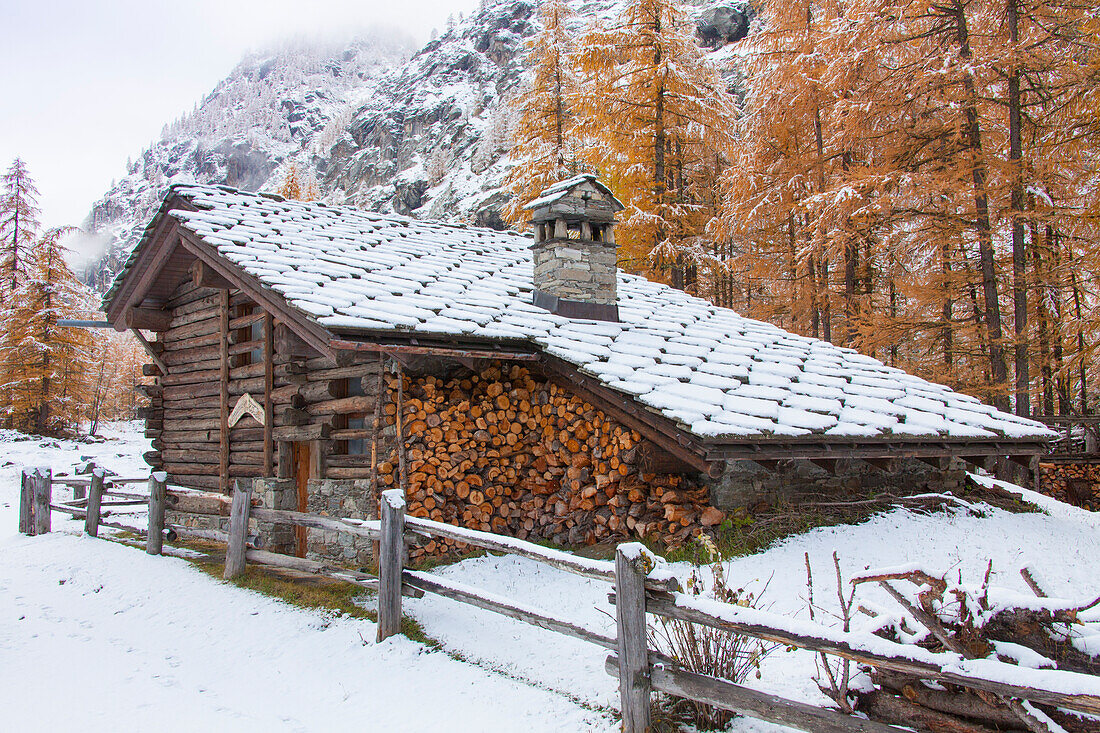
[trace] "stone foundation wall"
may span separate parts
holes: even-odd
[[[377,519],[377,510],[370,479],[313,479],[308,482],[308,512],[328,516],[355,519]],[[340,532],[309,529],[307,533],[307,557],[334,561],[350,565],[366,566],[372,562],[372,543],[368,540]]]
[[[260,507],[282,510],[296,510],[296,491],[293,479],[257,478],[253,480],[253,496],[260,499]],[[267,522],[259,522],[252,518],[250,522],[250,534],[257,534],[261,537],[264,550],[289,554],[295,554],[295,541],[294,528],[289,525],[278,525]],[[184,513],[167,510],[165,522],[198,529],[210,529],[228,532],[229,524],[229,516],[215,516]]]
[[[949,491],[959,493],[965,485],[966,472],[962,462],[955,461],[949,470],[942,471],[922,462],[910,459],[897,461],[893,472],[887,473],[860,460],[842,460],[837,461],[835,475],[808,461],[780,461],[775,471],[771,471],[751,461],[731,461],[724,475],[710,484],[710,498],[713,505],[725,511],[762,504],[793,503],[816,496],[841,496],[847,492],[860,493],[889,492],[903,494]]]

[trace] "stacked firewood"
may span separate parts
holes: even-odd
[[[1041,463],[1041,489],[1043,493],[1065,502],[1094,511],[1100,510],[1100,463]]]
[[[646,470],[652,449],[638,433],[621,425],[584,400],[520,366],[493,366],[446,380],[434,376],[406,377],[401,390],[401,422],[397,426],[397,399],[386,405],[386,423],[400,429],[403,440],[409,514],[476,529],[564,545],[592,544],[631,537],[652,537],[671,545],[683,544],[703,524],[717,525],[724,515],[707,504],[708,490],[682,475]],[[400,486],[402,457],[395,451],[378,466],[381,489]],[[450,552],[455,545],[437,539],[419,550],[429,555]],[[390,395],[397,393],[396,376],[390,382]]]
[[[1048,598],[1027,569],[1020,571],[1037,598],[1021,600],[1017,594],[990,587],[991,565],[981,585],[967,586],[921,570],[861,574],[854,579],[855,584],[876,582],[903,608],[905,615],[888,612],[879,617],[892,619],[875,633],[895,641],[908,641],[935,652],[953,652],[967,659],[999,659],[1026,668],[1067,670],[1093,675],[1100,674],[1100,657],[1089,653],[1090,645],[1075,643],[1100,634],[1093,609],[1100,605],[1100,599],[1079,605]],[[870,670],[872,685],[854,692],[855,708],[876,720],[924,731],[971,733],[991,733],[995,731],[1020,731],[1084,733],[1100,732],[1100,722],[1050,706],[1029,704],[1013,698],[881,669]],[[1021,669],[1021,677],[1028,680],[1026,669]]]

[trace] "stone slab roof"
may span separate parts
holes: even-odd
[[[335,332],[399,332],[474,340],[522,340],[571,364],[608,387],[669,418],[700,439],[779,439],[798,436],[832,436],[848,440],[888,438],[1046,440],[1052,434],[1041,424],[998,411],[976,399],[893,368],[853,350],[788,332],[664,285],[620,271],[618,285],[620,323],[566,319],[532,305],[532,240],[514,233],[450,225],[321,204],[281,200],[222,187],[184,185],[169,192],[185,198],[196,211],[166,211],[225,258],[272,289],[315,322]],[[108,303],[127,273],[125,268],[104,300]]]

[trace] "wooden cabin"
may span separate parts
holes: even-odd
[[[269,506],[360,518],[375,517],[380,489],[403,487],[413,515],[570,545],[652,534],[675,544],[732,509],[795,494],[890,486],[899,490],[957,488],[965,466],[1006,458],[1032,468],[1050,433],[1043,427],[828,342],[801,337],[615,268],[615,213],[623,207],[593,176],[579,176],[549,188],[530,206],[535,237],[429,222],[216,187],[173,186],[104,301],[113,326],[145,333],[154,377],[146,431],[155,448],[146,458],[178,485],[229,492],[236,480],[250,480]],[[326,534],[270,528],[269,547],[365,563],[370,549]]]

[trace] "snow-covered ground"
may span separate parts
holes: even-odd
[[[616,682],[602,670],[605,650],[438,597],[405,600],[407,610],[452,656],[397,637],[376,646],[372,623],[303,610],[210,578],[178,558],[151,558],[138,550],[78,536],[80,525],[54,514],[54,535],[29,539],[16,534],[19,466],[49,464],[57,471],[70,471],[85,455],[124,475],[141,475],[145,445],[138,428],[122,425],[107,430],[113,440],[95,445],[0,436],[0,536],[0,727],[13,730],[120,729],[312,730],[317,729],[595,731],[617,730],[617,720],[605,710],[617,707]],[[1029,494],[1047,513],[1013,514],[989,507],[929,516],[894,510],[857,526],[823,528],[789,539],[764,553],[728,563],[731,583],[758,588],[768,582],[764,603],[779,613],[805,616],[805,552],[813,558],[817,604],[829,606],[836,593],[830,557],[836,549],[847,572],[914,562],[976,580],[992,558],[998,584],[1026,591],[1017,569],[1028,564],[1053,595],[1091,598],[1100,593],[1100,516]],[[437,570],[441,575],[520,599],[609,634],[614,632],[607,583],[583,579],[519,558],[486,556]],[[777,652],[767,659],[755,686],[809,702],[825,703],[812,680],[812,654]],[[742,719],[731,724],[733,732],[780,731],[780,727]],[[867,586],[865,598],[888,605]]]

